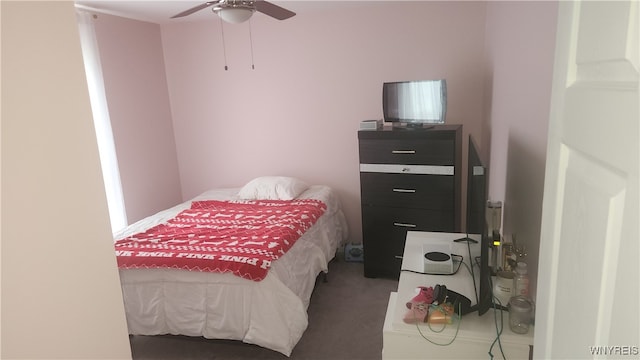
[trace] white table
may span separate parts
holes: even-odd
[[[434,286],[440,284],[471,299],[472,304],[476,303],[473,279],[464,264],[455,275],[427,275],[414,273],[406,270],[423,272],[423,244],[439,242],[453,243],[452,254],[463,255],[465,264],[473,264],[466,242],[456,243],[452,241],[465,236],[465,234],[408,231],[403,257],[402,268],[397,292],[391,292],[383,330],[383,359],[422,359],[426,358],[443,359],[487,359],[492,344],[496,338],[496,321],[502,324],[502,331],[500,338],[502,349],[507,359],[529,359],[530,349],[533,344],[533,327],[524,335],[513,333],[508,327],[508,312],[490,309],[481,317],[476,311],[462,316],[456,336],[457,321],[447,326],[441,331],[443,325],[432,325],[431,330],[427,324],[406,324],[402,319],[407,310],[405,304],[417,294],[415,289],[419,286]],[[471,257],[480,256],[480,245],[471,243]],[[497,358],[503,358],[497,341],[490,352]],[[479,269],[475,267],[476,282],[478,286]],[[443,345],[453,341],[450,345]]]

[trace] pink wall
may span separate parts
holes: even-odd
[[[319,10],[311,14],[302,13],[282,23],[257,13],[250,24],[224,25],[226,54],[217,17],[205,22],[179,22],[162,26],[100,14],[96,22],[129,215],[131,222],[213,187],[239,187],[255,176],[277,174],[297,176],[309,182],[331,185],[341,197],[351,228],[351,241],[361,242],[357,133],[359,120],[381,118],[381,85],[384,81],[437,78],[447,78],[449,95],[448,123],[465,125],[463,156],[466,155],[466,137],[471,132],[479,142],[485,159],[490,159],[490,199],[504,201],[503,229],[507,240],[514,234],[527,247],[535,294],[547,131],[557,9],[556,2],[375,2],[351,3],[340,12]],[[251,35],[255,70],[251,69],[252,60]]]
[[[162,49],[159,25],[100,14],[95,20],[96,33],[99,45],[109,111],[117,152],[127,215],[129,223],[174,205],[181,201],[181,194],[178,167]]]
[[[515,234],[519,244],[526,245],[528,254],[526,259],[532,279],[532,291],[535,295],[537,272],[547,140],[556,28],[557,2],[490,2],[487,7],[487,51],[490,77],[491,101],[489,116],[491,153],[489,194],[491,199],[503,201],[503,233],[508,241]]]
[[[249,23],[224,26],[228,71],[224,70],[224,54],[219,20],[213,17],[207,22],[162,25],[162,37],[182,188],[182,197],[186,199],[210,188],[241,186],[255,176],[275,174],[297,176],[309,182],[331,185],[340,195],[351,229],[351,240],[361,242],[361,231],[357,131],[360,120],[381,118],[381,86],[384,81],[447,78],[449,96],[448,123],[465,125],[465,155],[467,133],[481,131],[483,110],[485,2],[418,2],[388,3],[368,2],[366,7],[347,7],[341,12],[324,12],[307,15],[300,14],[282,23],[257,13],[251,21],[255,70],[251,70],[251,55]]]

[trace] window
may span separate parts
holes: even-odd
[[[77,10],[77,16],[82,50],[95,129],[109,213],[113,234],[127,226],[127,220],[114,140],[110,121],[97,41],[94,25],[94,15],[85,11]]]

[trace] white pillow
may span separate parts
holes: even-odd
[[[309,185],[299,179],[291,177],[277,176],[266,176],[253,179],[240,189],[238,196],[242,199],[253,200],[291,200],[295,198],[307,189]]]

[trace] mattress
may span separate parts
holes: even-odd
[[[166,334],[196,336],[214,339],[233,339],[265,347],[289,356],[308,325],[307,310],[317,275],[328,270],[328,264],[347,237],[347,225],[338,198],[328,186],[313,185],[297,198],[322,200],[328,208],[317,222],[298,239],[291,249],[273,263],[266,277],[261,281],[253,281],[229,274],[169,269],[119,269],[129,333],[135,335],[155,335]],[[193,200],[236,200],[239,188],[210,190],[191,200],[134,223],[116,235],[118,239],[146,230],[171,218],[189,206]]]

